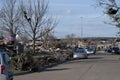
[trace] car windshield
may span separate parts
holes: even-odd
[[[81,53],[85,52],[83,48],[78,48],[78,50],[77,48],[75,52],[77,52]]]

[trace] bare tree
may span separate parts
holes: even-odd
[[[102,8],[104,8],[105,11],[103,12],[109,16],[112,22],[109,23],[109,24],[117,26],[119,29],[120,27],[120,5],[117,0],[98,0],[99,4]]]
[[[75,35],[73,34],[68,34],[66,37],[67,42],[70,46],[71,45],[74,43],[75,39]]]
[[[52,17],[46,17],[45,14],[47,13],[48,7],[48,3],[44,3],[46,2],[43,0],[39,0],[31,1],[33,0],[28,0],[28,3],[26,4],[25,5],[22,1],[21,4],[21,9],[23,16],[24,20],[25,24],[24,22],[24,28],[23,26],[25,33],[29,36],[30,40],[31,38],[33,42],[32,46],[33,44],[33,53],[35,53],[35,46],[36,40],[40,39],[41,38],[53,30],[56,25],[56,21],[55,23]]]
[[[47,33],[47,34],[43,36],[43,46],[46,48],[50,48],[55,47],[55,42],[57,38],[54,36],[53,32],[51,32]]]
[[[20,30],[21,22],[20,18],[21,20],[20,16],[21,18],[19,11],[20,13],[19,8],[17,4],[16,0],[4,0],[4,3],[2,8],[0,12],[0,28],[3,33],[4,30],[4,33],[7,33],[11,35],[15,34],[19,34]]]

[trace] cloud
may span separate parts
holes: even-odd
[[[73,12],[72,11],[71,9],[68,9],[62,12],[64,13],[61,14],[65,15],[69,15]]]
[[[67,11],[66,9],[66,14],[70,14],[72,12],[69,8]]]

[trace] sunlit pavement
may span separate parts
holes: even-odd
[[[120,80],[120,55],[115,55],[100,53],[99,53],[95,55],[90,55],[88,59],[83,59],[79,60],[69,61],[63,64],[61,64],[57,66],[50,68],[46,69],[45,71],[33,73],[22,75],[16,76],[15,75],[14,80]]]

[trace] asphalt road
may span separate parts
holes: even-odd
[[[88,59],[75,60],[66,62],[66,63],[55,66],[56,67],[49,68],[44,71],[40,72],[32,73],[16,76],[15,75],[14,80],[120,80],[120,55],[115,55],[105,54],[101,52],[100,52],[96,55],[90,55]]]

